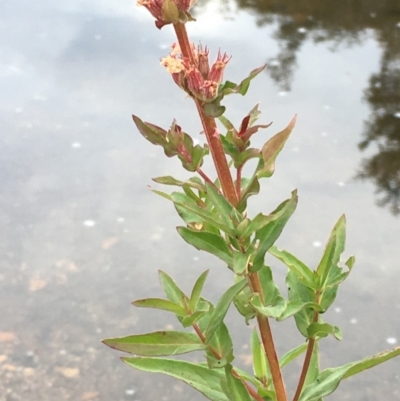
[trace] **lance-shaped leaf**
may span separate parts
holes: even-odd
[[[270,381],[270,372],[268,366],[269,366],[266,357],[264,349],[261,342],[258,334],[257,329],[253,329],[251,340],[251,345],[253,361],[253,371],[256,378],[266,387],[268,382]]]
[[[212,337],[215,331],[223,320],[234,298],[238,293],[244,289],[247,284],[247,280],[243,279],[232,286],[222,295],[215,308],[212,314],[207,328],[205,332],[205,336],[208,342]]]
[[[225,82],[219,89],[219,94],[223,96],[228,95],[234,93],[238,93],[244,96],[247,92],[251,81],[254,78],[265,69],[266,65],[263,66],[258,68],[251,71],[248,77],[247,77],[238,85],[232,82],[228,81]]]
[[[342,380],[350,377],[370,368],[378,365],[400,355],[400,347],[397,347],[389,351],[386,351],[360,361],[350,363],[340,367],[326,369],[320,373],[314,382],[306,386],[300,398],[300,401],[317,401],[322,397],[329,395],[336,389]]]
[[[342,334],[340,330],[337,326],[333,326],[329,324],[325,323],[323,323],[313,322],[307,329],[308,335],[310,338],[313,337],[326,337],[329,335],[333,335],[336,339],[341,340],[342,338]]]
[[[186,316],[187,314],[184,308],[180,305],[171,301],[162,299],[154,298],[149,298],[145,299],[141,299],[131,303],[137,307],[152,308],[168,311],[173,313],[179,316]]]
[[[227,382],[227,386],[230,396],[230,401],[252,401],[252,400],[246,388],[241,380],[233,375],[232,371],[232,367],[233,366],[229,365],[225,367],[225,371]]]
[[[182,181],[178,180],[171,176],[161,176],[163,177],[158,177],[151,179],[154,181],[161,184],[168,185],[173,185],[181,187],[187,187],[199,190],[204,192],[205,191],[205,187],[204,185],[198,177],[192,177],[190,178],[186,181]]]
[[[300,281],[297,275],[293,271],[289,270],[286,279],[286,284],[288,289],[289,301],[292,302],[315,303],[315,294],[307,287],[302,283]],[[303,336],[307,338],[309,337],[307,329],[313,321],[314,309],[312,308],[305,307],[295,314],[294,316],[297,328]]]
[[[279,321],[285,320],[285,319],[298,313],[302,310],[305,309],[311,309],[319,311],[323,310],[321,306],[318,304],[314,302],[304,302],[299,300],[295,300],[287,303],[285,309],[277,319]]]
[[[234,273],[238,275],[242,275],[246,274],[248,265],[249,263],[250,255],[244,254],[240,252],[236,251],[233,256],[233,269]]]
[[[250,180],[248,179],[242,179],[242,189],[240,195],[240,201],[238,206],[236,207],[239,212],[243,212],[247,207],[247,199],[251,196],[256,195],[259,193],[260,189],[260,185],[258,179],[256,175],[254,175]]]
[[[155,125],[142,121],[138,116],[132,115],[133,120],[135,124],[142,136],[153,144],[163,146],[165,146],[167,143],[166,139],[167,131]]]
[[[159,279],[162,286],[167,297],[171,302],[176,303],[183,307],[188,303],[188,298],[177,285],[173,279],[169,275],[163,271],[159,270]]]
[[[232,252],[227,245],[224,240],[221,236],[213,233],[200,231],[196,231],[189,229],[185,227],[177,227],[178,232],[182,237],[185,241],[192,245],[196,248],[207,252],[213,254],[218,257],[230,266],[232,266]]]
[[[190,310],[193,312],[197,309],[201,294],[204,284],[209,272],[209,270],[207,270],[201,274],[198,279],[197,279],[192,291],[189,303]]]
[[[268,140],[263,146],[261,150],[263,161],[262,167],[258,168],[257,174],[258,178],[266,177],[270,177],[274,173],[275,167],[275,161],[277,157],[290,135],[293,129],[296,122],[296,115],[286,128]]]
[[[259,242],[259,244],[253,263],[252,271],[256,271],[263,267],[265,254],[278,238],[290,217],[296,208],[298,199],[297,191],[293,191],[291,199],[284,201],[276,210],[271,213],[272,218],[271,221],[262,228],[256,232],[256,238]]]
[[[130,366],[143,371],[157,373],[162,373],[180,380],[186,383],[204,395],[204,396],[212,401],[229,401],[221,388],[220,381],[225,378],[224,372],[221,370],[212,370],[205,366],[184,361],[159,358],[136,357],[138,358],[122,358],[122,360]]]
[[[316,271],[319,277],[320,285],[321,290],[326,284],[327,278],[332,268],[337,266],[340,260],[340,256],[343,252],[345,247],[346,231],[346,222],[345,217],[346,216],[342,215],[334,226],[327,244],[325,248],[323,256],[319,265]]]
[[[277,319],[281,316],[284,311],[286,307],[286,300],[282,296],[278,295],[276,297],[273,301],[274,302],[269,304],[268,303],[266,307],[261,300],[259,294],[255,294],[250,302],[251,304],[257,312],[257,313],[267,317]]]
[[[295,359],[306,351],[308,344],[304,343],[292,349],[283,355],[279,360],[279,364],[281,368],[285,367],[287,365]]]
[[[176,331],[158,331],[155,332],[118,338],[114,338],[103,340],[103,343],[112,348],[121,351],[141,356],[170,356],[182,354],[198,350],[204,350],[206,347],[196,334]]]
[[[279,250],[276,246],[272,246],[269,250],[269,254],[270,253],[277,258],[286,265],[289,269],[295,273],[300,281],[308,287],[315,289],[317,288],[315,283],[313,271],[301,261],[293,255],[285,250]]]
[[[226,225],[233,231],[235,226],[234,223],[237,224],[242,220],[241,214],[237,212],[237,210],[227,201],[225,197],[218,193],[216,189],[211,184],[206,183],[207,196],[207,200],[212,204]]]
[[[206,352],[207,364],[210,369],[216,369],[221,368],[226,366],[232,362],[234,358],[233,353],[233,345],[232,340],[227,327],[223,322],[221,322],[208,344],[210,346],[219,354],[218,359],[208,348]]]

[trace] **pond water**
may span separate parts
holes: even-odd
[[[99,343],[104,338],[178,326],[172,316],[134,308],[129,302],[147,296],[162,296],[156,272],[161,268],[174,277],[188,292],[200,272],[211,268],[204,294],[215,301],[231,276],[220,262],[186,245],[173,228],[180,223],[171,204],[147,190],[153,176],[172,175],[183,177],[177,161],[165,158],[162,151],[143,140],[131,122],[131,113],[166,128],[175,117],[185,130],[203,141],[192,103],[176,87],[159,62],[175,39],[169,26],[158,32],[147,12],[127,0],[104,1],[74,0],[67,2],[1,0],[0,5],[0,117],[1,125],[0,148],[0,247],[1,251],[0,278],[0,401],[99,400],[103,401],[202,400],[202,396],[176,381],[131,370],[119,361],[118,354]],[[301,202],[278,243],[315,267],[332,226],[342,213],[346,213],[348,224],[347,255],[356,254],[356,264],[327,320],[341,327],[345,338],[340,342],[328,338],[323,345],[322,367],[335,366],[393,347],[400,342],[400,223],[400,6],[398,0],[361,1],[273,0],[200,1],[195,13],[199,22],[188,25],[191,38],[209,46],[214,56],[219,48],[233,55],[225,77],[236,82],[253,69],[268,62],[270,67],[255,80],[247,96],[228,99],[228,116],[237,124],[258,101],[263,114],[261,121],[275,124],[257,138],[258,144],[283,127],[298,113],[297,127],[278,160],[275,176],[264,183],[260,196],[250,202],[249,212],[272,210],[297,187]],[[400,400],[400,360],[395,360],[344,382],[330,400]],[[227,318],[237,347],[236,363],[247,370],[250,364],[248,342],[252,327],[246,328],[234,310]],[[290,323],[277,336],[279,354],[303,341]],[[291,394],[297,377],[296,368],[285,373]],[[275,265],[277,280],[283,284],[285,270]]]

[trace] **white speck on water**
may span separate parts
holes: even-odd
[[[399,21],[396,25],[396,27],[400,28],[400,23]]]
[[[85,220],[83,223],[84,226],[89,227],[94,227],[96,224],[96,222],[92,220]]]
[[[397,118],[400,118],[400,111],[395,113],[394,112],[394,116]]]
[[[43,96],[39,94],[37,94],[33,96],[33,99],[37,101],[46,101],[48,100],[47,97]]]
[[[287,92],[285,91],[282,91],[278,92],[278,94],[279,96],[283,97],[287,96]]]
[[[121,217],[118,217],[117,220],[117,222],[121,222],[120,223],[125,221],[125,218]]]
[[[280,61],[275,59],[273,60],[271,60],[269,64],[270,66],[274,66],[275,67],[280,66]]]
[[[23,111],[24,110],[20,107],[19,107],[15,109],[15,113],[22,113]]]
[[[314,247],[319,247],[323,244],[319,241],[314,241],[313,244]]]
[[[97,40],[101,40],[102,38],[102,36],[98,34],[93,37]]]
[[[322,132],[321,135],[322,137],[326,137],[328,134],[326,132]]]
[[[66,355],[67,353],[67,351],[63,349],[62,348],[59,352],[60,355]]]
[[[160,49],[166,50],[164,49],[169,49],[170,47],[170,45],[168,44],[162,43],[164,44],[160,44],[159,48],[160,46]]]
[[[198,256],[194,256],[193,259],[194,261],[198,261],[199,259],[199,257]]]
[[[125,389],[125,394],[129,396],[133,396],[136,392],[136,390],[134,389],[127,389],[126,391]]]
[[[343,310],[339,307],[335,307],[334,310],[336,313],[339,313]]]
[[[397,343],[397,339],[393,337],[390,337],[386,339],[386,342],[389,344],[393,345]]]
[[[339,183],[338,181],[338,186],[342,187],[345,186],[345,183],[341,181]]]
[[[374,12],[370,13],[370,17],[372,18],[376,18],[376,13],[372,13]]]
[[[324,105],[324,109],[326,110],[330,110],[331,108],[331,106],[329,105]]]
[[[102,329],[100,328],[96,328],[96,333],[98,334],[102,333]]]
[[[82,144],[81,146],[81,143],[77,142],[73,142],[71,145],[72,148],[77,148],[75,149],[80,148],[81,148]]]
[[[298,32],[303,34],[307,32],[307,29],[305,27],[301,27],[299,28],[298,28],[297,32],[298,30]]]
[[[354,318],[353,317],[350,321],[351,324],[357,324],[358,323],[358,319]]]

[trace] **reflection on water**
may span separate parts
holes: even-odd
[[[145,191],[151,177],[167,174],[181,176],[176,164],[162,157],[162,151],[151,146],[136,133],[129,114],[134,113],[161,126],[168,126],[174,116],[186,131],[198,133],[201,129],[189,101],[183,97],[158,63],[173,40],[171,30],[156,31],[149,16],[134,6],[132,0],[74,0],[63,2],[3,0],[0,4],[0,126],[0,248],[1,252],[0,273],[0,401],[48,401],[85,400],[104,401],[203,400],[201,396],[173,381],[130,370],[119,362],[117,355],[100,344],[101,338],[178,326],[169,316],[132,308],[130,301],[147,296],[161,296],[156,270],[164,269],[188,291],[200,273],[210,267],[210,278],[206,285],[206,296],[213,300],[225,289],[224,280],[231,277],[214,259],[185,245],[172,229],[179,223],[170,204]],[[274,119],[273,131],[283,127],[296,111],[299,115],[297,129],[278,161],[276,176],[264,184],[263,194],[250,205],[250,214],[256,209],[271,210],[297,186],[300,192],[299,209],[279,243],[312,264],[317,262],[329,229],[343,211],[347,213],[349,225],[348,253],[355,253],[358,261],[329,318],[344,330],[343,342],[328,341],[323,353],[324,366],[341,364],[398,344],[400,337],[399,315],[400,311],[398,253],[400,230],[397,220],[373,203],[373,186],[354,181],[356,173],[365,180],[372,176],[391,208],[398,204],[399,105],[398,46],[400,16],[397,1],[273,1],[226,2],[237,21],[225,20],[221,14],[210,15],[221,4],[213,0],[211,9],[199,7],[197,14],[203,29],[190,24],[190,30],[215,52],[220,48],[234,54],[226,75],[233,80],[271,58],[271,74],[281,88],[274,86],[266,74],[251,86],[248,98],[231,100],[230,117],[236,122],[261,99],[264,123]],[[332,400],[370,401],[399,399],[399,361],[392,362],[345,384]],[[243,328],[241,320],[233,313],[227,317],[238,347],[235,363],[249,369],[248,339],[252,328]],[[300,341],[289,324],[277,339],[280,354]],[[291,371],[285,372],[291,391],[297,375]],[[283,283],[284,271],[273,265],[278,280]],[[356,145],[365,149],[361,157]]]
[[[236,0],[238,7],[256,13],[257,23],[261,26],[271,24],[277,25],[274,36],[278,43],[279,51],[275,56],[270,58],[267,71],[276,83],[285,91],[289,91],[297,66],[297,56],[303,46],[310,41],[316,44],[325,43],[333,52],[340,46],[352,46],[362,43],[364,39],[372,30],[382,49],[382,53],[379,73],[372,74],[365,98],[370,105],[371,113],[365,125],[364,139],[359,146],[362,151],[375,143],[375,154],[363,160],[357,177],[364,180],[371,180],[376,186],[381,197],[377,204],[387,206],[392,213],[396,214],[400,213],[400,66],[400,4],[399,0],[365,1],[344,0],[339,2],[334,0],[307,0],[303,1],[291,0]]]

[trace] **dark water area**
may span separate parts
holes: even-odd
[[[144,141],[136,131],[129,116],[133,113],[160,126],[169,127],[173,118],[199,141],[204,140],[192,103],[177,88],[159,63],[175,39],[171,29],[156,30],[149,15],[129,0],[104,1],[78,0],[67,2],[1,0],[0,5],[0,251],[0,401],[94,400],[101,401],[203,400],[202,396],[172,379],[136,372],[120,362],[116,353],[99,343],[104,338],[179,326],[172,316],[132,307],[131,301],[148,296],[162,296],[157,275],[158,268],[167,271],[188,292],[201,271],[211,268],[204,295],[215,301],[231,279],[223,264],[183,243],[173,227],[181,224],[170,203],[147,190],[153,176],[169,175],[184,177],[177,161],[164,158],[162,150]],[[322,367],[337,366],[398,345],[400,341],[400,124],[400,4],[397,0],[363,1],[302,0],[200,1],[195,11],[198,22],[187,26],[192,39],[210,47],[212,56],[220,49],[233,55],[224,77],[237,82],[253,69],[268,62],[267,70],[254,81],[247,96],[227,99],[228,117],[238,124],[256,102],[260,102],[261,122],[274,122],[272,127],[256,139],[258,146],[298,114],[298,123],[278,161],[275,175],[263,184],[262,194],[249,203],[249,213],[272,210],[297,187],[301,203],[278,243],[315,267],[331,228],[341,213],[346,213],[348,225],[347,255],[354,254],[357,262],[326,319],[343,330],[343,341],[328,339],[322,343]],[[375,401],[400,399],[400,360],[395,360],[345,381],[329,400]],[[247,328],[234,310],[227,318],[237,348],[235,364],[250,369],[249,337],[253,326]],[[303,340],[289,322],[274,326],[280,355]],[[297,367],[285,373],[290,394],[297,379]],[[270,260],[278,281],[283,284],[285,272],[282,266]]]

